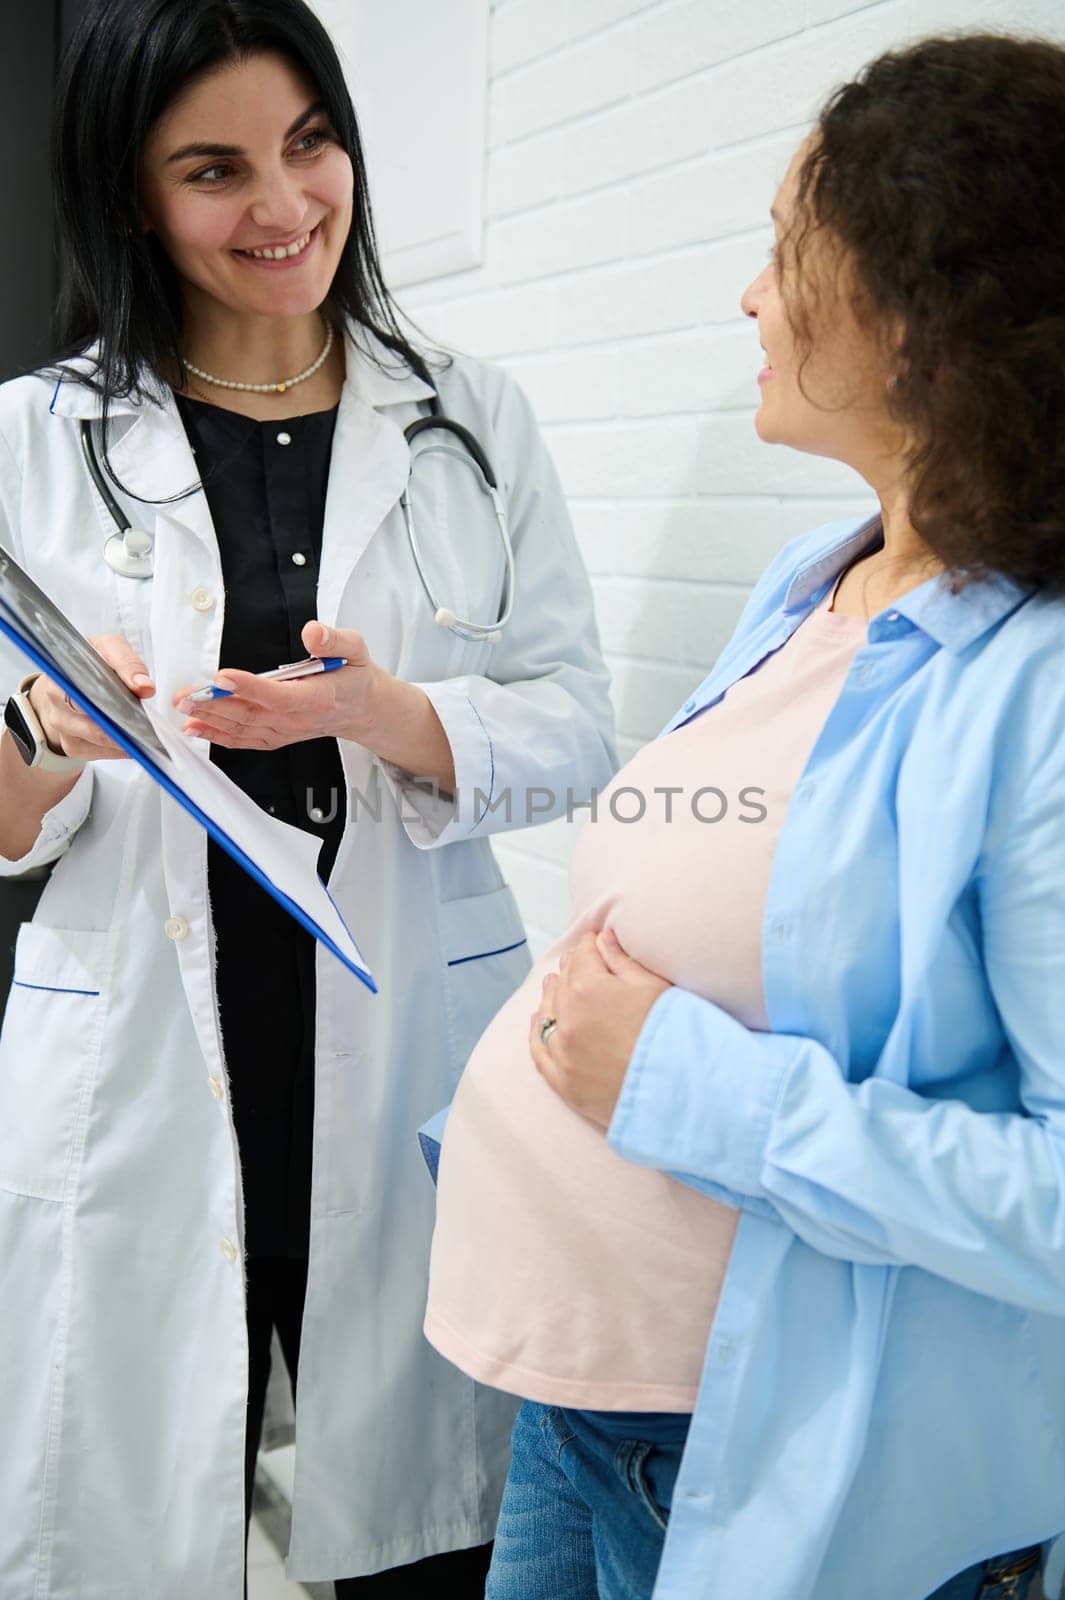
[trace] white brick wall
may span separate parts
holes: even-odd
[[[870,503],[861,481],[838,465],[762,446],[752,432],[758,343],[739,313],[738,296],[765,259],[771,193],[815,109],[831,88],[884,48],[932,31],[980,26],[1065,37],[1060,0],[566,0],[496,0],[491,16],[485,265],[408,291],[403,302],[423,328],[445,345],[502,362],[519,378],[533,401],[563,479],[595,590],[603,642],[612,669],[623,758],[655,734],[719,652],[757,575],[787,536]],[[497,849],[527,918],[534,948],[541,948],[565,923],[571,827],[552,824],[508,837]]]

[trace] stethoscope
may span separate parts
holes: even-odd
[[[411,468],[400,499],[412,559],[436,623],[469,642],[498,643],[511,616],[514,594],[514,559],[505,507],[491,463],[474,435],[463,425],[443,415],[435,392],[430,400],[431,415],[417,419],[406,427],[403,433],[409,447],[418,436],[430,430],[447,433],[463,445],[461,451],[452,443],[435,443],[411,453]],[[447,454],[466,464],[491,502],[504,555],[505,579],[499,614],[493,623],[479,623],[462,618],[439,602],[423,566],[410,500],[410,487],[417,457],[433,453]],[[110,489],[96,452],[91,421],[83,419],[80,430],[81,446],[88,472],[117,530],[106,539],[103,552],[107,565],[121,577],[147,580],[153,573],[153,536],[131,524]]]
[[[112,570],[124,577],[146,579],[152,576],[153,568],[152,556],[153,540],[151,535],[132,526],[113,495],[99,463],[93,439],[91,421],[83,420],[80,426],[81,448],[90,476],[118,530],[107,539],[104,546],[104,559]]]
[[[400,500],[412,556],[419,579],[437,624],[470,642],[498,643],[511,616],[515,588],[514,558],[505,505],[489,460],[474,435],[463,425],[443,415],[435,391],[429,402],[432,414],[415,420],[403,430],[409,447],[419,435],[431,430],[448,433],[462,444],[461,450],[451,443],[426,444],[418,453],[411,451],[411,470]],[[504,556],[505,580],[499,615],[494,623],[481,624],[459,618],[454,611],[440,604],[426,575],[419,550],[409,493],[416,458],[432,453],[446,454],[464,463],[474,475],[481,489],[491,501]]]

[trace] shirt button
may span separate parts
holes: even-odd
[[[168,938],[174,941],[180,941],[186,939],[190,930],[188,921],[182,915],[171,915],[164,923],[164,932]]]
[[[282,431],[277,434],[276,441],[280,446],[287,446],[291,444],[292,438],[290,434],[286,431]]]
[[[294,565],[301,567],[306,565],[307,557],[301,552],[297,551],[292,554],[291,560]]]
[[[899,621],[899,612],[890,612],[888,615],[886,621],[893,623]]]
[[[322,823],[325,819],[325,814],[321,807],[315,806],[308,811],[309,819],[317,823]]]
[[[873,676],[873,668],[871,664],[867,663],[859,668],[857,674],[857,679],[860,684],[868,684],[871,680]]]
[[[722,1365],[726,1365],[731,1361],[734,1347],[731,1339],[727,1337],[722,1337],[716,1341],[715,1352],[717,1362]]]
[[[202,613],[213,611],[215,604],[215,597],[208,588],[199,587],[193,590],[190,598],[194,609]]]
[[[237,1247],[231,1239],[227,1237],[223,1237],[220,1242],[220,1249],[226,1261],[232,1264],[237,1260],[238,1255],[238,1251]]]
[[[221,1082],[216,1076],[210,1076],[208,1080],[208,1086],[211,1094],[217,1101],[221,1102],[224,1095],[224,1090]]]

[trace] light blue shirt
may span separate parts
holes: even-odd
[[[919,1600],[982,1557],[1042,1541],[1065,1527],[1065,603],[994,578],[955,594],[934,578],[874,617],[789,805],[773,865],[763,928],[763,979],[771,1033],[752,1032],[710,1002],[674,987],[656,1003],[640,1035],[608,1137],[626,1159],[672,1172],[742,1210],[676,1493],[655,1599]],[[796,630],[846,563],[881,536],[877,519],[833,524],[788,545],[762,578],[717,666],[665,733],[698,715]]]

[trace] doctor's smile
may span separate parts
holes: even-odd
[[[244,247],[238,248],[233,252],[250,263],[274,267],[292,266],[303,262],[308,255],[311,242],[317,239],[320,224],[316,224],[314,228],[292,241],[282,241],[275,244],[258,247]]]

